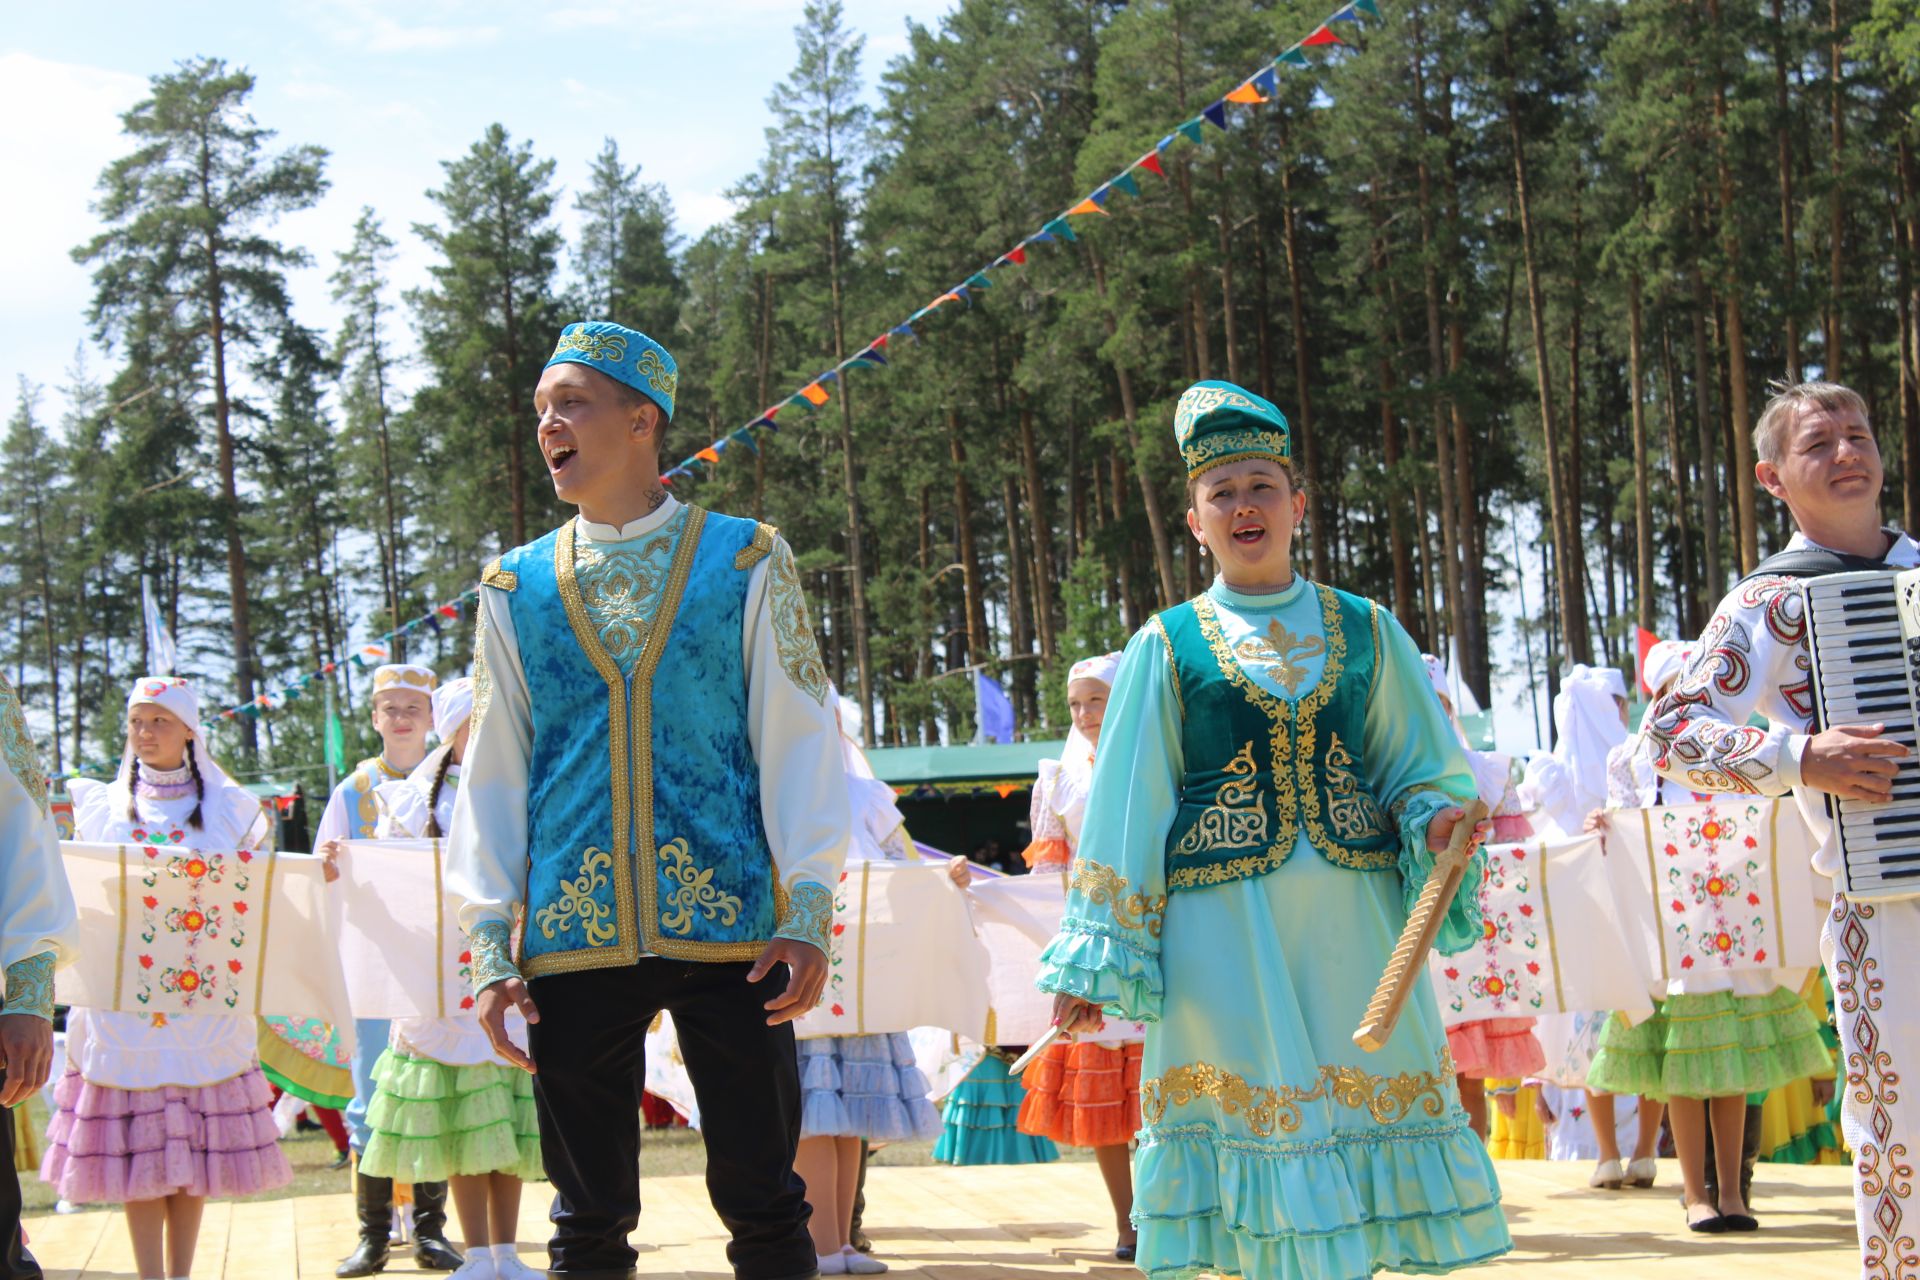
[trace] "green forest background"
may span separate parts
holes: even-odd
[[[1333,25],[1346,44],[1280,70],[1274,102],[1231,111],[1090,217],[889,345],[887,368],[850,371],[818,412],[792,410],[675,488],[683,499],[776,523],[796,548],[827,666],[888,744],[972,733],[971,681],[941,676],[982,663],[1007,686],[1025,731],[1064,728],[1063,670],[1202,586],[1169,430],[1173,401],[1193,379],[1227,377],[1276,400],[1289,415],[1310,499],[1304,564],[1313,577],[1387,601],[1425,649],[1459,653],[1461,678],[1486,705],[1498,650],[1518,653],[1546,692],[1564,661],[1630,662],[1633,628],[1694,635],[1725,588],[1788,533],[1780,507],[1753,489],[1749,432],[1771,379],[1825,375],[1866,395],[1888,463],[1887,519],[1920,526],[1920,5],[1913,0],[1381,1],[1381,16]],[[0,478],[6,655],[56,773],[119,758],[122,686],[147,666],[139,584],[148,576],[210,708],[249,701],[329,662],[350,724],[360,724],[346,658],[364,641],[469,590],[486,560],[563,519],[535,450],[531,390],[563,322],[606,315],[663,339],[683,371],[668,464],[734,431],[1020,242],[1330,16],[1325,6],[1236,0],[963,0],[888,66],[870,66],[834,0],[807,5],[759,165],[734,187],[735,215],[689,241],[633,144],[615,133],[587,174],[568,175],[498,124],[427,174],[435,221],[394,227],[369,207],[331,272],[344,324],[318,333],[292,312],[286,280],[310,255],[275,234],[278,218],[328,198],[326,138],[284,138],[250,113],[251,76],[215,57],[158,70],[97,190],[104,233],[73,251],[94,273],[89,354],[59,386],[69,411],[50,422],[34,384],[20,384]],[[219,748],[238,772],[304,775],[323,758],[319,682],[294,702],[218,725]],[[455,673],[471,656],[471,611],[409,632],[404,655]],[[437,257],[430,285],[401,293],[387,279],[397,238],[421,237]],[[1489,612],[1523,558],[1555,586],[1524,618]],[[581,214],[575,242],[557,229],[563,200]]]

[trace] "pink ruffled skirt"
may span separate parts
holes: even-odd
[[[286,1186],[293,1173],[277,1142],[278,1134],[270,1113],[272,1089],[258,1067],[219,1083],[195,1087],[170,1086],[136,1090],[92,1085],[70,1068],[53,1088],[54,1112],[39,1176],[72,1203],[124,1203],[181,1194],[203,1197],[240,1197]]]
[[[1543,1048],[1533,1029],[1537,1021],[1532,1016],[1475,1020],[1448,1027],[1446,1031],[1449,1051],[1459,1076],[1471,1078],[1521,1078],[1543,1071],[1546,1062]]]

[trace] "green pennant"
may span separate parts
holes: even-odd
[[[967,278],[964,283],[972,288],[985,290],[992,287],[990,280],[983,272],[977,272]]]
[[[345,774],[348,770],[345,731],[339,716],[335,713],[328,716],[325,731],[325,754],[328,764],[338,773]]]
[[[1274,66],[1283,63],[1298,66],[1309,66],[1309,60],[1303,49],[1297,45],[1286,50],[1275,59]]]
[[[1125,192],[1130,196],[1139,197],[1139,186],[1129,171],[1115,176],[1111,181],[1112,186]]]
[[[1077,236],[1064,218],[1056,218],[1043,225],[1043,231],[1058,238],[1070,241],[1077,241]]]
[[[1376,17],[1382,16],[1375,0],[1352,0],[1352,8]]]
[[[1178,127],[1178,131],[1193,143],[1198,144],[1202,142],[1204,121],[1200,116],[1182,123]]]

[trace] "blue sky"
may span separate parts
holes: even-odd
[[[298,4],[132,3],[110,0],[75,10],[60,6],[11,6],[0,39],[0,171],[9,175],[10,195],[0,229],[0,372],[9,409],[18,374],[48,386],[47,408],[85,330],[90,281],[68,252],[99,228],[89,208],[101,168],[127,150],[118,117],[144,95],[148,77],[187,57],[218,56],[255,74],[254,116],[284,143],[317,143],[329,148],[332,189],[318,208],[284,220],[280,234],[311,251],[316,264],[293,280],[298,317],[330,333],[336,320],[325,281],[362,205],[373,205],[402,249],[396,273],[402,288],[422,281],[428,257],[410,227],[435,215],[423,192],[440,180],[440,162],[458,156],[494,121],[556,161],[563,224],[572,231],[571,192],[583,185],[590,159],[608,135],[673,197],[684,233],[695,234],[728,214],[722,191],[754,168],[763,148],[768,91],[791,70],[801,0],[704,0],[682,5],[588,1],[543,5],[487,0],[416,0],[404,6],[365,0],[307,0]],[[845,0],[847,23],[868,36],[865,70],[870,93],[886,63],[905,49],[905,21],[936,22],[951,0]]]

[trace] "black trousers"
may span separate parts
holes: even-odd
[[[0,1250],[0,1280],[41,1280],[43,1270],[25,1247],[21,1227],[22,1199],[15,1162],[14,1120],[10,1112],[0,1109],[0,1165],[5,1169],[0,1174]],[[0,1084],[5,1081],[5,1072],[0,1069]]]
[[[649,956],[632,966],[542,976],[529,985],[540,1019],[529,1027],[530,1049],[538,1067],[534,1085],[545,1167],[555,1190],[550,1261],[554,1273],[627,1273],[638,1256],[626,1239],[638,1224],[640,1205],[638,1164],[645,1036],[656,1013],[670,1012],[701,1112],[710,1202],[732,1236],[727,1255],[739,1280],[799,1280],[817,1273],[803,1184],[793,1171],[800,1121],[799,1075],[792,1025],[766,1026],[764,1003],[784,991],[789,972],[781,965],[756,985],[745,982],[750,963],[695,963]]]

